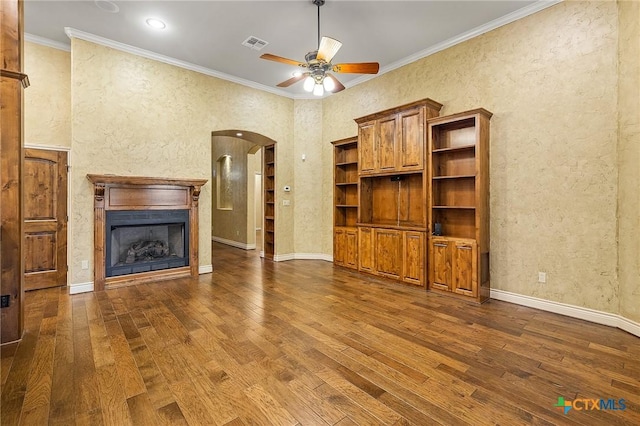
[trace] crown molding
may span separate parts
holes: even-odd
[[[434,45],[428,48],[383,67],[379,70],[378,74],[372,75],[364,75],[348,82],[345,87],[349,88],[406,65],[451,47],[508,24],[533,14],[564,1],[565,0],[541,0],[520,9],[461,34]]]
[[[292,94],[282,90],[243,79],[204,67],[122,43],[72,28],[65,26],[65,32],[69,38],[76,38],[132,54],[179,67],[266,92],[296,100],[321,100],[328,96],[328,93],[321,97],[303,94]],[[347,89],[362,83],[431,55],[513,22],[560,3],[565,0],[540,0],[506,15],[416,53],[381,68],[376,75],[364,75],[344,84]],[[64,44],[36,36],[25,34],[25,40],[64,50],[70,51],[70,47]]]
[[[65,27],[65,32],[69,38],[74,38],[83,40],[138,56],[186,69],[217,78],[281,96],[292,98],[290,93],[264,85],[236,77],[227,74],[194,64],[133,46],[122,43],[69,27]]]
[[[27,33],[24,33],[24,39],[25,41],[61,50],[69,52],[71,51],[70,45],[42,37]]]

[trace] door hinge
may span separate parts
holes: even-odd
[[[69,165],[66,166],[66,171],[69,172],[71,168],[71,166]]]

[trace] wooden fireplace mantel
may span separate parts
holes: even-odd
[[[94,290],[98,291],[123,285],[188,276],[197,277],[199,261],[198,250],[198,203],[201,187],[208,181],[204,179],[188,179],[88,174],[86,178],[94,184]],[[183,209],[189,210],[189,266],[164,270],[112,277],[105,277],[105,227],[106,211],[115,210],[172,210]]]

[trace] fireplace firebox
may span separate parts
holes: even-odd
[[[105,276],[110,277],[189,266],[189,210],[154,210],[152,211],[107,211],[105,225]]]

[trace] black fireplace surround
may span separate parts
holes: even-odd
[[[126,211],[107,211],[105,225],[105,276],[109,277],[189,266],[189,210],[146,210],[142,211],[128,210]]]

